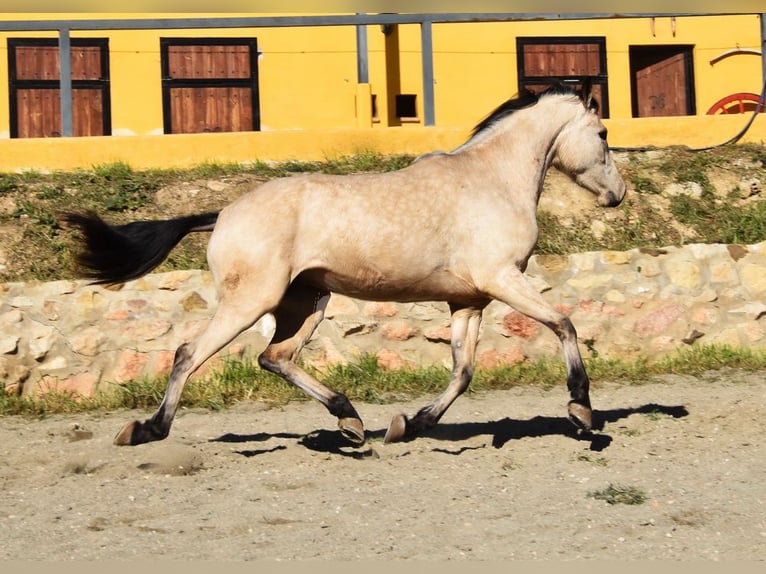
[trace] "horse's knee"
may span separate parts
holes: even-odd
[[[549,325],[552,330],[562,342],[568,340],[577,340],[577,332],[570,318],[566,316],[562,316],[559,320],[554,322]]]
[[[268,346],[258,357],[258,364],[263,369],[281,376],[284,371],[284,366],[286,362],[289,362],[289,358],[275,349]]]
[[[184,343],[178,347],[176,351],[174,356],[173,369],[175,371],[182,370],[187,368],[191,360],[192,352],[189,343]]]
[[[456,374],[459,381],[460,381],[459,392],[462,394],[466,389],[472,380],[474,375],[474,368],[470,365],[463,365]]]

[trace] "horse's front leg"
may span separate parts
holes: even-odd
[[[414,417],[410,418],[403,414],[397,415],[392,419],[383,442],[390,443],[412,437],[424,430],[435,426],[449,407],[468,387],[473,375],[473,367],[483,307],[467,307],[451,304],[451,343],[453,367],[449,384],[446,390],[430,404],[420,409]]]
[[[579,350],[576,331],[570,319],[553,308],[528,282],[519,269],[511,266],[488,283],[487,291],[497,299],[507,304],[521,313],[544,324],[554,332],[561,342],[567,369],[567,385],[570,395],[568,406],[568,417],[577,426],[585,430],[592,429],[592,411],[589,393],[589,379]]]

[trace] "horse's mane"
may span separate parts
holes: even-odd
[[[474,127],[471,133],[471,139],[488,129],[510,115],[517,111],[531,106],[537,103],[540,98],[549,95],[576,95],[580,96],[582,92],[578,89],[571,85],[560,82],[555,82],[539,93],[535,93],[525,88],[520,93],[517,97],[508,100],[501,104]],[[598,111],[598,103],[595,99],[591,99],[590,106],[594,111]]]

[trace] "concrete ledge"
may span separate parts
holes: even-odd
[[[91,168],[95,165],[123,161],[136,169],[159,168],[186,168],[209,162],[287,161],[291,160],[318,161],[370,151],[386,154],[420,154],[436,150],[451,150],[462,144],[469,135],[470,127],[437,127],[403,126],[391,128],[367,128],[162,135],[141,135],[73,138],[0,139],[0,171],[13,172],[24,170],[53,171]],[[610,144],[615,147],[627,147],[684,145],[695,148],[718,144],[728,140],[743,128],[750,115],[722,115],[606,120]],[[741,142],[766,143],[766,114],[759,115]]]

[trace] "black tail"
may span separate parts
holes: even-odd
[[[139,221],[121,225],[109,225],[93,212],[85,213],[67,213],[62,217],[65,222],[79,229],[84,243],[84,250],[75,257],[85,276],[94,279],[95,284],[115,284],[138,278],[150,272],[160,264],[184,236],[193,231],[211,231],[217,220],[218,212],[187,216],[168,220],[146,221]]]

